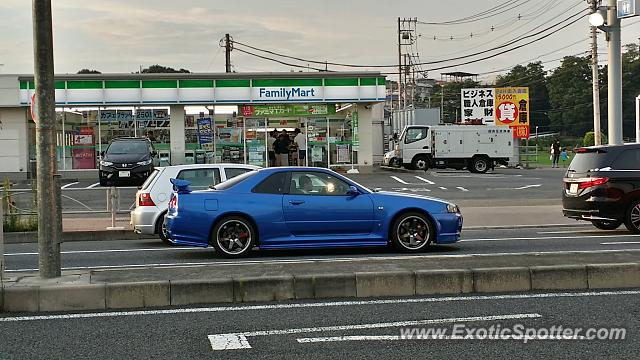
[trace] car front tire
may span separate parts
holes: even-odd
[[[218,221],[213,230],[211,236],[211,244],[220,256],[228,258],[239,258],[247,256],[251,251],[257,242],[257,233],[252,223],[242,216],[227,216]]]
[[[427,171],[429,167],[429,161],[427,157],[425,156],[416,156],[413,160],[411,165],[414,170],[420,170]]]
[[[420,252],[425,250],[433,242],[436,235],[430,220],[423,214],[416,212],[408,212],[399,216],[393,223],[390,236],[392,245],[401,252]]]
[[[599,229],[604,230],[614,230],[618,228],[622,223],[622,221],[614,221],[598,220],[594,220],[590,222],[592,222],[593,226]]]
[[[626,215],[624,223],[628,230],[635,234],[640,234],[640,200],[635,200],[631,205]]]

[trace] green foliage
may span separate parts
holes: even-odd
[[[77,72],[77,74],[101,74],[101,72],[97,70],[84,68]]]
[[[595,143],[594,131],[591,131],[586,133],[585,134],[583,138],[582,146],[593,146]],[[606,144],[608,143],[608,139],[605,134],[601,132],[601,144]]]
[[[448,82],[443,86],[439,84],[434,86],[434,95],[431,97],[435,107],[440,107],[436,105],[440,100],[443,95],[443,112],[442,114],[444,123],[451,123],[458,122],[461,118],[461,104],[460,100],[461,96],[461,90],[464,88],[476,88],[482,86],[476,81],[468,79],[462,81]]]
[[[190,73],[190,71],[186,69],[181,68],[178,70],[174,69],[170,67],[167,67],[156,64],[149,67],[141,70],[141,73]]]
[[[16,232],[37,231],[38,225],[37,216],[31,215],[21,215],[15,207],[15,204],[9,191],[11,186],[9,180],[5,179],[3,183],[3,187],[2,194],[0,198],[4,216],[2,222],[3,230],[7,232]]]

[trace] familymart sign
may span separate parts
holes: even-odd
[[[298,103],[380,102],[385,101],[385,78],[369,74],[351,77],[325,75],[321,78],[238,78],[210,79],[191,76],[180,79],[167,79],[142,77],[132,74],[131,78],[115,78],[107,76],[91,79],[68,76],[63,79],[56,79],[56,104],[61,105],[126,105],[149,104],[253,104]],[[23,105],[28,106],[30,97],[36,91],[32,78],[20,78],[20,98]]]

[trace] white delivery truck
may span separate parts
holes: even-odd
[[[384,163],[393,166],[403,166],[414,169],[425,170],[432,168],[447,168],[462,169],[466,167],[471,173],[484,173],[497,164],[507,164],[510,158],[514,156],[514,150],[512,130],[508,127],[479,125],[437,125],[433,126],[417,125],[410,125],[405,128],[397,141],[395,149],[385,155]]]

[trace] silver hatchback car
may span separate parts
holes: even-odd
[[[168,205],[173,188],[170,179],[175,178],[189,180],[193,190],[205,190],[211,185],[215,185],[239,175],[260,168],[252,165],[234,164],[194,164],[192,165],[181,165],[156,168],[151,174],[136,194],[136,207],[131,213],[131,223],[136,233],[151,235],[157,234],[162,241],[169,244],[164,229],[164,216],[167,211]]]

